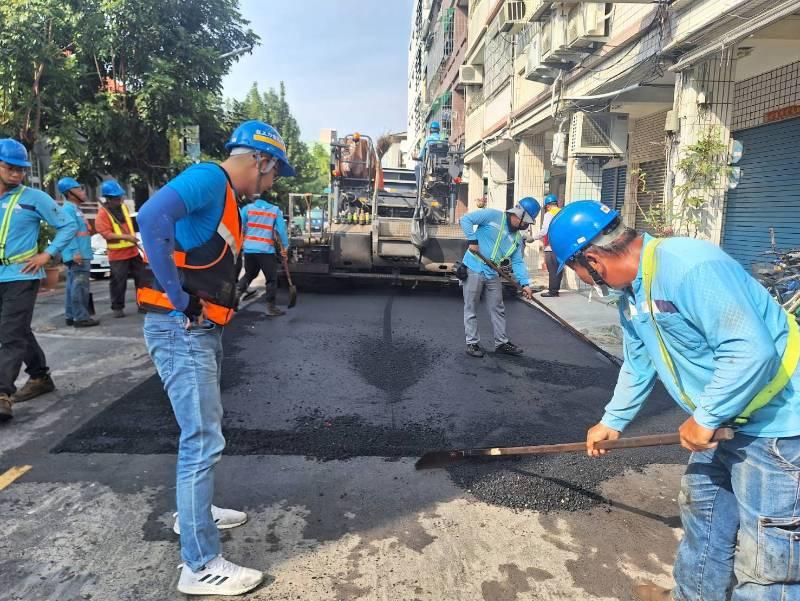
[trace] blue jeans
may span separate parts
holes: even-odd
[[[679,497],[684,536],[679,547],[674,570],[676,585],[672,595],[678,601],[800,601],[800,436],[788,438],[758,438],[737,434],[732,440],[720,443],[717,449],[693,453],[683,479]]]
[[[65,315],[66,319],[71,319],[75,321],[84,321],[90,319],[89,307],[90,289],[90,261],[85,259],[80,266],[73,261],[65,263],[68,267],[65,294]]]
[[[225,444],[221,426],[223,411],[220,392],[220,379],[223,354],[222,343],[222,328],[208,322],[205,326],[185,329],[186,317],[148,313],[144,321],[144,335],[147,347],[168,395],[181,432],[177,459],[176,496],[180,533],[181,557],[191,570],[197,571],[220,553],[220,537],[211,513],[214,485],[214,466],[219,460]]]

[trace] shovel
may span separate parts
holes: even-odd
[[[416,462],[415,466],[417,470],[441,467],[446,466],[471,457],[490,457],[553,454],[576,452],[586,452],[586,442],[546,445],[511,447],[481,448],[471,449],[427,452]],[[680,444],[680,435],[676,433],[665,433],[601,441],[596,443],[594,448],[607,450],[672,445]],[[711,440],[715,442],[730,440],[735,436],[733,430],[729,428],[718,428]]]
[[[281,259],[287,280],[289,291],[289,300],[287,308],[292,308],[296,305],[297,299],[297,289],[292,280],[288,265],[288,260],[282,253],[282,248],[280,242],[276,240]]]

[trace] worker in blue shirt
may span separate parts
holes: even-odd
[[[63,211],[77,225],[77,234],[62,252],[62,260],[68,269],[65,293],[65,317],[66,325],[80,328],[97,326],[100,322],[90,317],[90,270],[93,253],[91,245],[91,232],[89,224],[80,208],[81,203],[87,200],[82,186],[73,178],[65,177],[58,180],[57,187],[64,200]]]
[[[55,389],[44,355],[31,330],[32,317],[40,282],[44,275],[43,267],[66,247],[77,231],[77,227],[64,213],[55,201],[45,193],[21,184],[30,165],[26,148],[17,140],[0,138],[0,348],[0,422],[13,418],[12,404],[32,399]],[[39,230],[42,219],[56,229],[56,236],[42,253],[38,249]],[[24,362],[30,380],[16,393],[14,383]]]
[[[267,316],[280,316],[286,313],[275,305],[277,282],[276,232],[279,238],[281,256],[287,258],[289,242],[285,220],[280,207],[260,198],[241,208],[241,217],[244,230],[244,264],[245,272],[238,285],[240,294],[244,294],[250,284],[260,271],[264,274],[266,285]]]
[[[466,279],[461,282],[464,300],[464,323],[468,356],[479,358],[485,354],[480,345],[477,315],[477,310],[483,290],[492,323],[496,353],[519,355],[523,353],[522,349],[511,342],[506,333],[505,308],[502,293],[502,282],[496,272],[474,253],[479,252],[483,257],[502,268],[510,264],[514,277],[523,288],[523,294],[529,299],[532,295],[529,277],[523,256],[524,242],[520,232],[526,229],[533,223],[540,209],[538,202],[533,197],[525,197],[514,207],[505,212],[490,208],[480,209],[466,214],[461,218],[460,223],[469,245],[462,262],[467,269]]]
[[[428,145],[432,142],[446,141],[446,139],[442,137],[440,125],[439,121],[432,121],[429,127],[429,133],[424,142],[416,160],[415,173],[416,180],[418,188],[421,185],[422,175],[427,154]]]
[[[643,601],[703,601],[800,599],[800,372],[797,367],[800,350],[798,325],[742,267],[715,244],[691,238],[656,239],[625,227],[618,212],[595,201],[579,201],[566,205],[549,226],[549,240],[560,267],[570,266],[581,280],[604,290],[610,287],[618,291],[620,320],[624,335],[624,361],[615,391],[600,422],[587,432],[587,452],[594,457],[605,453],[594,446],[599,441],[618,438],[642,407],[658,377],[672,397],[690,415],[680,427],[681,444],[692,452],[679,497],[684,533],[674,567],[675,588],[671,591],[651,584],[637,587],[636,595]],[[717,428],[730,425],[736,429],[734,439],[712,443]]]
[[[219,380],[222,367],[222,330],[233,316],[238,300],[236,287],[243,236],[238,197],[255,198],[270,189],[276,177],[296,174],[287,159],[285,142],[274,128],[260,121],[248,121],[236,128],[226,146],[231,155],[221,164],[201,163],[190,167],[168,183],[141,207],[138,218],[143,245],[155,276],[152,286],[137,290],[138,305],[147,311],[144,323],[145,342],[170,399],[181,433],[178,453],[176,486],[177,518],[174,529],[180,536],[182,567],[177,589],[184,594],[240,595],[256,587],[263,580],[263,573],[234,564],[221,557],[219,529],[236,527],[248,520],[245,513],[213,505],[215,466],[225,445],[221,424],[223,411]]]

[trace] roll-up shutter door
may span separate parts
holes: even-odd
[[[733,133],[733,138],[743,143],[744,154],[738,165],[742,170],[740,182],[736,188],[727,192],[722,237],[722,248],[736,259],[750,272],[753,263],[766,261],[764,252],[771,249],[769,229],[774,228],[777,247],[784,250],[800,247],[800,150],[800,119],[791,119]]]
[[[602,173],[601,198],[601,202],[614,209],[621,212],[623,207],[625,194],[627,167],[623,166],[619,167],[604,169]]]
[[[637,204],[635,218],[635,229],[640,232],[655,233],[654,228],[645,220],[645,215],[649,214],[651,207],[663,206],[666,163],[664,159],[639,163],[638,168],[644,179],[644,190],[637,184],[636,199]]]

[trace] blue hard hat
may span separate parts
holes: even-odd
[[[554,194],[548,194],[543,200],[543,205],[546,206],[550,204],[556,204],[558,203],[558,199],[556,195]]]
[[[524,220],[532,224],[533,224],[541,208],[539,202],[535,198],[531,197],[525,197],[519,201],[518,205],[523,209],[529,218]]]
[[[296,175],[295,170],[288,161],[285,142],[275,128],[263,121],[251,120],[243,123],[235,129],[225,147],[228,150],[239,147],[247,148],[270,155],[278,160],[279,167],[278,175],[291,177]]]
[[[439,131],[440,129],[440,123],[437,121],[432,121],[429,126],[430,130],[435,130]]]
[[[548,237],[551,248],[559,264],[558,271],[562,271],[567,262],[574,257],[577,253],[585,248],[613,222],[620,217],[620,213],[597,201],[591,200],[580,200],[568,204],[553,218],[548,230]]]
[[[28,155],[26,147],[18,141],[10,138],[0,139],[0,161],[4,162],[11,165],[22,167],[29,167],[32,165],[28,160]]]
[[[117,197],[125,195],[125,191],[116,180],[112,179],[102,182],[101,189],[101,196],[106,197]]]
[[[81,187],[81,184],[71,177],[64,177],[59,180],[57,184],[57,188],[59,192],[64,196],[69,190]]]

